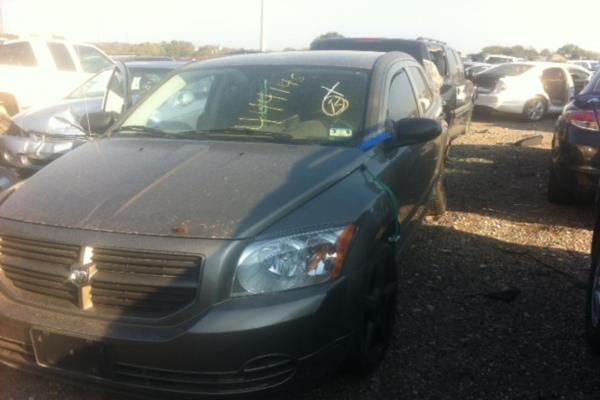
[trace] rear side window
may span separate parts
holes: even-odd
[[[429,55],[431,60],[436,66],[440,74],[445,77],[449,76],[449,68],[447,60],[442,49],[436,48],[430,49],[429,50]]]
[[[109,59],[99,51],[91,47],[85,46],[76,45],[75,50],[79,58],[83,71],[89,73],[97,73],[113,65],[110,59]]]
[[[0,45],[0,64],[8,65],[31,66],[36,66],[37,62],[33,51],[30,44],[27,42],[18,42],[16,43],[12,43]]]
[[[459,77],[464,75],[464,66],[461,59],[459,55],[455,50],[449,49],[449,50],[454,57],[456,65],[457,71],[456,71],[459,76]]]
[[[395,122],[405,118],[418,117],[419,114],[418,107],[410,80],[406,71],[403,71],[394,77],[391,83],[388,100],[388,108],[387,112],[388,118]]]
[[[66,46],[61,43],[48,43],[48,47],[58,70],[65,71],[75,71],[75,65],[71,56]]]
[[[457,67],[456,60],[453,55],[450,51],[445,52],[448,65],[448,72],[447,76],[455,76],[457,72]]]
[[[426,111],[430,109],[433,103],[433,95],[429,85],[423,73],[419,68],[415,67],[410,67],[406,69],[408,71],[414,86],[414,90],[416,95],[417,101],[423,111]]]

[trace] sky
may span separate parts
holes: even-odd
[[[573,3],[573,9],[569,11],[569,3],[553,0],[286,0],[265,0],[265,33],[267,50],[280,50],[287,47],[304,48],[318,35],[333,31],[352,37],[387,37],[412,38],[423,36],[442,40],[464,53],[476,52],[486,45],[522,45],[555,50],[566,43],[573,43],[590,50],[600,51],[600,41],[597,33],[592,31],[600,14],[600,0],[579,0]],[[132,42],[181,40],[190,41],[196,45],[219,45],[224,47],[257,49],[260,42],[260,0],[0,0],[1,21],[5,32],[21,34],[58,34],[71,40],[95,42],[111,41]]]

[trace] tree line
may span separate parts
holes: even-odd
[[[569,59],[600,59],[600,53],[584,49],[574,44],[566,44],[554,51],[546,49],[539,51],[532,47],[525,47],[520,45],[512,46],[488,46],[483,48],[481,52],[491,54],[501,54],[516,57],[528,59],[548,58],[555,54],[557,54]]]
[[[107,42],[95,43],[96,46],[100,48],[108,54],[113,55],[148,56],[165,56],[180,59],[194,59],[199,60],[229,54],[248,52],[248,50],[222,47],[214,45],[208,45],[196,47],[191,42],[185,41],[167,41],[159,42],[130,43],[118,42]]]

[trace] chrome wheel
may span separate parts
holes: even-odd
[[[530,121],[538,121],[544,116],[545,112],[545,104],[542,99],[533,99],[529,101],[526,107],[526,115]]]

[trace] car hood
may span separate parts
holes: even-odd
[[[87,99],[78,99],[66,100],[47,106],[29,109],[13,117],[13,122],[26,132],[30,132],[43,133],[53,135],[59,135],[72,136],[85,135],[82,131],[59,119],[65,119],[76,125],[79,125],[79,119],[87,113],[101,111],[103,98],[89,98]]]
[[[253,236],[354,169],[362,162],[363,153],[358,148],[229,141],[193,141],[183,140],[113,138],[90,142],[60,158],[30,178],[0,205],[0,218],[59,227],[150,235],[233,239]]]

